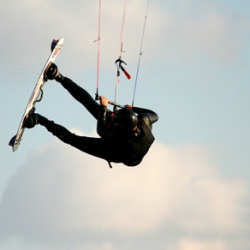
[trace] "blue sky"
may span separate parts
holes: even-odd
[[[15,133],[36,81],[50,53],[51,39],[65,37],[65,42],[56,61],[61,73],[69,77],[95,96],[97,43],[92,43],[97,39],[98,1],[21,1],[1,1],[0,6],[1,56],[0,60],[1,86],[1,121],[0,196],[0,249],[10,250],[23,249],[27,250],[54,249],[96,249],[111,250],[115,249],[204,250],[210,249],[219,250],[249,249],[250,220],[249,157],[250,121],[249,116],[250,18],[250,3],[243,1],[200,1],[196,0],[170,1],[150,1],[141,65],[135,102],[135,106],[150,108],[158,113],[160,118],[153,128],[156,141],[141,165],[135,168],[129,168],[116,163],[111,171],[105,162],[80,152],[60,142],[39,125],[31,130],[26,130],[20,147],[15,154],[7,145],[9,140]],[[96,121],[55,80],[45,83],[43,101],[36,106],[36,111],[75,132],[88,136],[97,136],[95,131]],[[102,3],[100,93],[113,101],[115,93],[116,69],[114,62],[117,58],[124,1],[109,0]],[[122,56],[132,77],[129,81],[122,76],[118,91],[118,102],[124,104],[132,102],[133,90],[147,0],[132,1],[127,0],[126,20],[123,39],[125,52]]]

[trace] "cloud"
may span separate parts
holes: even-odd
[[[226,250],[239,249],[249,249],[249,209],[249,192],[247,184],[241,179],[224,177],[217,171],[217,166],[208,161],[208,151],[198,145],[181,147],[168,147],[156,142],[142,164],[134,169],[117,164],[111,171],[106,162],[94,158],[53,140],[47,145],[42,146],[32,151],[26,162],[8,183],[6,190],[0,204],[0,244],[5,250],[16,249],[41,249],[169,249],[173,250],[206,249]],[[59,58],[62,72],[75,77],[78,71],[83,77],[88,69],[95,70],[96,62],[96,46],[93,42],[97,37],[97,2],[74,1],[69,4],[62,1],[44,2],[23,1],[17,4],[3,1],[0,5],[2,10],[1,23],[8,23],[8,30],[5,25],[0,27],[2,38],[2,48],[11,48],[11,53],[3,53],[0,60],[1,67],[8,78],[15,77],[19,80],[9,82],[8,87],[20,82],[20,88],[25,94],[26,77],[35,72],[40,73],[41,67],[49,52],[49,43],[52,38],[65,36],[65,44]],[[188,67],[196,67],[204,63],[229,62],[238,57],[243,47],[243,36],[248,26],[248,20],[241,20],[237,23],[210,2],[200,5],[195,1],[181,1],[176,9],[165,0],[164,4],[150,3],[142,58],[143,68],[153,76],[158,88],[165,77],[158,73],[163,72],[172,64],[180,76]],[[115,1],[107,1],[103,7],[103,15],[101,52],[102,68],[114,73],[114,61],[117,56],[123,5]],[[130,68],[137,63],[145,6],[139,4],[145,1],[131,1],[128,7],[124,38],[124,58]],[[145,83],[140,95],[145,95],[144,101],[149,102],[146,89],[148,85],[152,94],[152,86]],[[204,71],[200,72],[195,68],[195,75],[201,74],[204,79]],[[179,63],[184,63],[185,68],[180,69]],[[163,99],[157,96],[157,100],[167,100],[165,95]],[[16,69],[22,68],[21,73],[16,73]],[[10,92],[13,98],[13,86]]]
[[[218,250],[224,250],[228,249],[226,245],[223,241],[219,240],[211,241],[202,241],[190,239],[182,239],[179,243],[177,247],[174,247],[174,249],[183,250],[211,250],[209,249]]]
[[[235,241],[233,244],[230,240],[226,241],[220,240],[222,239],[208,240],[199,240],[191,238],[185,238],[185,237],[179,241],[176,245],[169,246],[167,249],[172,250],[211,250],[209,249],[218,250],[238,249],[248,249],[250,245],[249,246],[249,241],[244,241],[246,240],[242,239],[238,242],[235,245]]]
[[[3,12],[0,18],[4,24],[8,19],[8,30],[3,25],[0,30],[3,35],[2,47],[11,47],[12,54],[2,53],[3,66],[7,69],[14,65],[6,65],[7,59],[15,60],[21,69],[38,63],[37,58],[43,58],[45,53],[44,46],[54,38],[65,37],[66,39],[63,58],[77,67],[76,62],[81,62],[81,68],[92,68],[96,63],[96,54],[97,46],[92,42],[97,39],[98,21],[98,3],[73,1],[71,5],[57,1],[49,2],[40,1],[35,4],[29,1],[25,1],[19,4],[1,3]],[[166,60],[172,55],[183,60],[196,60],[205,55],[215,60],[226,62],[241,53],[242,45],[242,27],[247,27],[247,20],[237,23],[230,17],[219,11],[215,3],[197,5],[197,2],[187,1],[185,5],[180,4],[179,8],[174,8],[169,4],[154,4],[149,7],[143,52],[143,62],[148,63]],[[101,54],[102,68],[111,70],[118,53],[123,11],[123,4],[107,0],[102,6],[101,47]],[[134,67],[137,63],[142,33],[146,5],[144,1],[130,2],[127,7],[123,40],[125,53],[123,55],[131,67]],[[200,11],[198,16],[193,13],[194,5]],[[18,46],[14,45],[18,39]],[[24,37],[24,28],[26,32]]]
[[[181,61],[190,63],[191,60],[195,65],[200,62],[201,58],[206,58],[219,63],[223,63],[230,62],[241,55],[244,46],[242,37],[243,35],[240,23],[236,23],[233,19],[222,11],[218,11],[218,6],[212,2],[206,3],[201,6],[195,6],[197,12],[193,13],[194,3],[191,1],[187,1],[185,6],[180,7],[177,11],[170,8],[166,8],[166,12],[160,12],[158,17],[164,24],[164,34],[162,34],[162,40],[166,41],[166,46],[159,46],[165,50],[167,55],[174,55]]]
[[[48,144],[40,147],[31,152],[26,163],[9,182],[0,205],[0,243],[7,242],[14,238],[20,239],[27,244],[47,245],[46,249],[52,246],[62,247],[69,244],[73,247],[80,246],[86,249],[86,244],[92,246],[87,249],[122,249],[121,245],[124,238],[136,246],[142,244],[140,239],[147,238],[154,242],[158,235],[167,232],[172,239],[184,250],[189,250],[188,246],[199,246],[199,237],[210,237],[214,243],[203,243],[204,249],[211,244],[218,247],[213,249],[221,250],[220,245],[216,240],[220,239],[225,242],[231,238],[237,238],[242,234],[249,232],[249,227],[245,219],[247,215],[247,208],[244,203],[248,199],[247,186],[243,180],[234,178],[224,178],[206,161],[207,155],[205,151],[199,147],[193,146],[170,148],[156,142],[141,165],[131,169],[121,164],[114,164],[113,169],[109,169],[108,164],[101,160],[85,154],[58,141],[54,140]],[[170,246],[164,236],[160,241],[164,245]],[[185,236],[190,234],[194,236],[190,243]],[[96,241],[100,242],[95,248]]]

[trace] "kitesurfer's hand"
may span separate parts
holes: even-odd
[[[134,107],[128,104],[127,105],[126,103],[125,108],[130,109],[132,109]]]
[[[102,96],[100,96],[100,103],[102,106],[106,106],[107,108],[108,104],[108,99],[106,97]]]

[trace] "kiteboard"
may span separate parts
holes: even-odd
[[[9,146],[11,146],[14,153],[17,150],[21,142],[25,129],[25,123],[31,113],[34,112],[35,106],[37,102],[41,101],[41,100],[43,96],[43,89],[42,89],[44,84],[47,80],[45,74],[44,74],[49,66],[54,62],[64,42],[64,38],[60,38],[62,39],[56,40],[54,39],[51,44],[51,53],[47,61],[46,62],[44,67],[40,75],[32,93],[21,120],[21,121],[16,134],[13,136],[9,142]]]

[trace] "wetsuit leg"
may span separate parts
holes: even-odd
[[[89,93],[70,79],[66,77],[63,77],[58,80],[67,91],[79,102],[83,105],[84,105],[87,110],[97,119],[98,118],[99,106],[100,106],[92,97]]]
[[[62,126],[46,119],[46,118],[39,115],[39,124],[47,128],[47,130],[57,137],[63,142],[72,146],[84,152],[93,156],[101,158],[110,162],[115,162],[117,163],[122,161],[122,154],[123,150],[118,142],[113,140],[105,140],[101,138],[94,138],[83,136],[79,136],[72,133]]]

